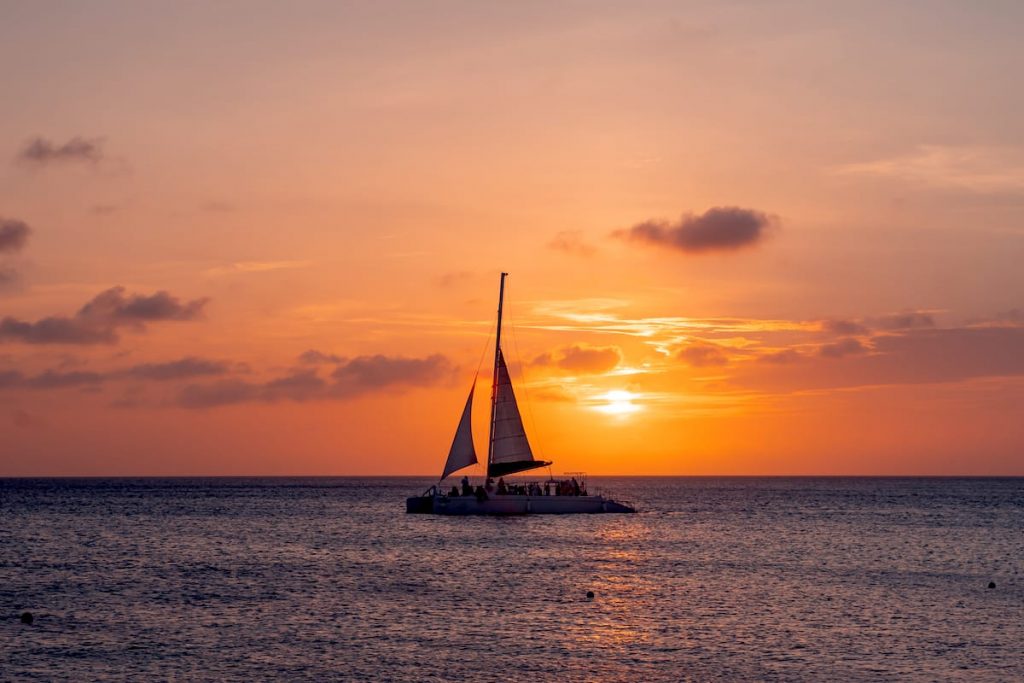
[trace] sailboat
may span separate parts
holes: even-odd
[[[629,504],[598,494],[589,494],[586,489],[586,479],[581,473],[566,479],[505,485],[503,478],[509,475],[549,466],[554,463],[535,458],[525,430],[501,345],[502,313],[506,274],[502,272],[500,280],[491,400],[491,409],[486,467],[486,484],[471,488],[464,476],[462,489],[456,486],[446,493],[440,485],[447,477],[478,462],[472,431],[472,409],[476,380],[470,390],[446,461],[438,483],[419,496],[407,498],[407,513],[458,515],[501,515],[636,512]]]

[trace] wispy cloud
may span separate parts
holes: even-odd
[[[548,248],[566,253],[584,257],[591,256],[597,252],[596,248],[588,243],[584,240],[582,231],[562,231],[556,234],[554,238],[547,243]]]
[[[235,274],[260,273],[281,270],[306,268],[312,265],[313,261],[303,260],[284,260],[282,261],[243,261],[210,268],[204,272],[209,276],[219,276]]]
[[[870,161],[843,165],[834,169],[838,174],[885,178],[922,185],[946,188],[957,188],[982,193],[1024,190],[1024,155],[1019,148],[1009,148],[984,146],[921,145],[908,153]]]

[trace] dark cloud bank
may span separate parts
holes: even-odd
[[[615,231],[612,236],[629,241],[668,248],[688,253],[701,253],[717,251],[733,251],[755,245],[762,241],[774,220],[767,214],[754,210],[737,207],[713,207],[701,215],[685,214],[676,222],[649,220],[638,224],[628,229]]]
[[[105,372],[83,371],[62,371],[58,369],[49,369],[37,375],[29,376],[16,370],[0,371],[0,389],[22,388],[35,389],[61,389],[88,386],[95,387],[108,381],[122,379],[147,380],[161,382],[227,374],[232,367],[225,361],[211,360],[190,356],[176,360],[159,363],[145,363],[122,369]]]
[[[204,298],[183,302],[163,290],[148,296],[138,294],[126,295],[124,287],[116,286],[101,293],[87,303],[73,316],[51,316],[32,322],[19,320],[9,316],[0,319],[0,342],[11,341],[32,344],[112,344],[118,341],[118,329],[127,328],[143,331],[147,324],[160,321],[187,321],[199,318],[208,299]]]
[[[774,390],[795,390],[884,385],[950,382],[974,378],[1024,375],[1024,327],[1011,326],[948,328],[915,328],[877,334],[864,341],[849,337],[818,346],[816,354],[802,353],[794,349],[781,350],[757,358],[763,363],[745,368],[734,380],[737,384]]]
[[[907,311],[878,317],[859,319],[830,319],[822,321],[822,331],[841,336],[870,334],[873,330],[898,331],[931,328],[935,327],[935,321],[931,313],[924,311]]]
[[[315,368],[297,369],[282,377],[262,383],[248,382],[232,378],[205,384],[192,384],[185,387],[179,395],[178,402],[182,407],[197,409],[247,402],[274,402],[284,400],[299,401],[350,398],[381,390],[398,390],[411,387],[433,386],[448,381],[453,377],[455,368],[444,355],[436,354],[421,358],[388,357],[383,355],[361,356],[346,361],[342,360],[326,379],[319,376]],[[314,352],[305,352],[304,357]]]

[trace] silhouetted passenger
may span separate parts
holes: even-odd
[[[508,491],[503,478],[499,478],[497,485],[497,495],[507,495]]]
[[[477,501],[482,503],[488,499],[488,495],[483,486],[478,485],[475,490],[474,494],[476,497]]]
[[[457,486],[453,485],[449,494],[452,497],[458,497],[459,495],[459,491]]]
[[[462,495],[467,496],[473,495],[473,489],[470,484],[468,476],[464,476],[462,479]]]
[[[549,497],[550,493],[550,481],[544,483],[544,495]]]

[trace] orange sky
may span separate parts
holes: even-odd
[[[1024,474],[1024,140],[1020,4],[934,2],[901,5],[719,2],[573,3],[178,3],[161,7],[107,1],[78,6],[9,4],[0,10],[0,51],[6,101],[0,123],[0,475],[429,474],[439,472],[478,362],[485,386],[476,405],[477,450],[483,452],[498,272],[509,271],[506,346],[533,445],[559,471],[634,474]]]

